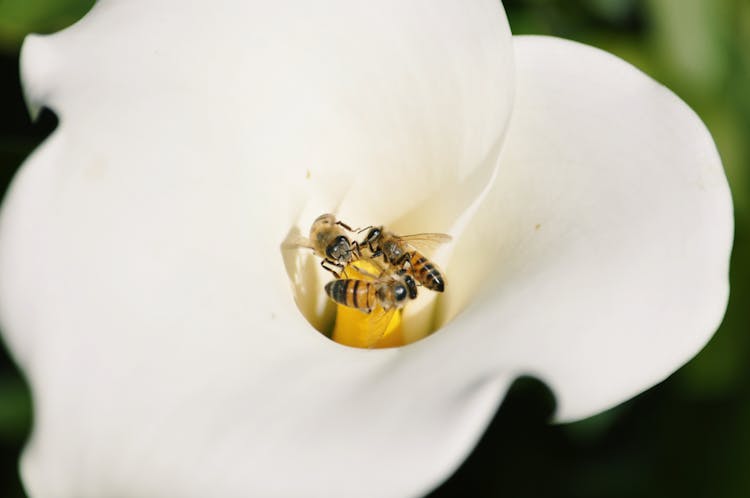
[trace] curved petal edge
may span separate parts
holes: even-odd
[[[454,292],[445,294],[443,322],[453,318],[439,340],[476,344],[475,353],[486,369],[509,368],[535,375],[550,384],[558,399],[557,419],[564,422],[583,418],[620,403],[662,380],[694,356],[707,342],[722,321],[728,298],[728,269],[733,237],[733,212],[730,192],[718,153],[709,132],[695,113],[670,91],[619,58],[598,49],[562,39],[538,36],[514,37],[517,73],[517,98],[496,181],[461,240],[449,268]],[[461,299],[469,288],[479,289],[471,303]]]

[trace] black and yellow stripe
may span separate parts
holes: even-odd
[[[417,281],[427,288],[434,291],[443,292],[445,287],[445,282],[443,277],[439,270],[426,258],[418,252],[415,251],[410,254],[409,262],[411,267],[411,271]]]
[[[351,308],[357,309],[366,313],[370,313],[375,306],[376,302],[376,286],[369,282],[357,279],[339,279],[328,282],[325,286],[325,291],[330,298],[335,302]]]

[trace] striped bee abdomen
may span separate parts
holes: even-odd
[[[435,265],[417,251],[414,251],[411,255],[409,260],[412,273],[418,282],[427,288],[434,291],[443,292],[445,287],[445,282],[442,275]]]
[[[363,280],[355,279],[339,279],[328,282],[325,286],[325,292],[334,302],[349,307],[354,308],[367,313],[371,312],[375,305],[376,297],[376,288],[374,284]]]

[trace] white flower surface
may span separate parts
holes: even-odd
[[[728,296],[727,272],[733,225],[731,199],[718,155],[709,133],[690,109],[673,94],[621,60],[591,47],[548,37],[512,37],[501,5],[493,0],[214,2],[102,0],[81,22],[58,34],[27,39],[22,54],[22,73],[30,107],[50,106],[61,119],[57,130],[22,166],[5,200],[0,221],[0,316],[6,340],[31,383],[35,408],[33,434],[21,460],[22,477],[31,496],[260,496],[393,497],[422,495],[444,480],[472,449],[514,377],[529,372],[549,384],[558,399],[558,420],[574,420],[613,406],[665,378],[702,348],[721,321]],[[350,223],[385,223],[400,232],[451,231],[456,241],[443,266],[450,284],[433,308],[437,333],[403,348],[364,351],[336,344],[318,333],[298,310],[280,246],[291,230],[302,230],[322,211],[335,211]]]

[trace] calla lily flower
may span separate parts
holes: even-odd
[[[215,2],[101,0],[78,24],[51,36],[29,36],[22,50],[22,77],[31,110],[49,107],[60,117],[59,127],[21,168],[4,201],[0,223],[0,317],[8,346],[30,381],[35,409],[33,432],[21,460],[22,479],[31,496],[416,496],[430,491],[456,469],[483,432],[514,378],[530,373],[548,384],[557,398],[557,421],[577,420],[616,405],[664,379],[701,349],[722,320],[728,294],[728,263],[733,227],[731,198],[716,147],[702,122],[679,98],[622,60],[592,47],[550,37],[512,37],[501,3],[494,0]],[[404,319],[403,328],[435,333],[403,347],[366,350],[337,344],[316,331],[323,276],[295,279],[319,263],[307,250],[285,255],[279,247],[291,232],[305,233],[316,216],[330,210],[354,226],[385,224],[397,232],[450,232],[454,243],[438,258],[447,278],[446,293]]]

